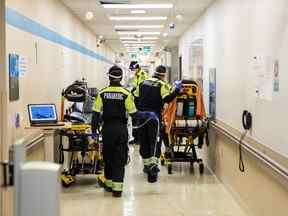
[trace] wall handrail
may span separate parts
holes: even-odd
[[[272,169],[277,173],[283,177],[288,181],[288,169],[283,166],[274,160],[273,159],[257,149],[251,146],[246,140],[242,141],[242,145],[244,149],[259,160]],[[240,136],[238,136],[234,134],[230,131],[216,122],[212,121],[214,122],[210,122],[210,126],[211,126],[219,132],[229,138],[233,141],[237,143],[241,142],[240,141]]]
[[[23,143],[26,150],[30,150],[31,149],[40,143],[44,142],[45,140],[45,135],[42,133],[35,135],[32,137],[30,137],[24,140]]]

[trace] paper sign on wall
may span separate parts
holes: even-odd
[[[22,56],[22,54],[19,58],[19,68],[20,76],[23,76],[27,73],[28,69],[28,60],[26,56]]]
[[[210,118],[213,120],[217,119],[216,118],[216,68],[210,68],[209,71],[209,110]]]
[[[279,80],[279,62],[277,59],[274,63],[274,68],[273,73],[274,71],[273,76],[275,77],[273,77],[274,79],[273,84],[273,88],[274,92],[278,92],[280,91]]]
[[[253,70],[255,78],[255,88],[256,96],[263,100],[272,100],[273,90],[273,63],[271,59],[272,58],[267,56],[265,57],[258,56],[253,58]]]

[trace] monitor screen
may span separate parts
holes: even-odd
[[[33,105],[29,105],[29,113],[31,121],[57,121],[57,119],[56,108],[54,104],[37,104]]]

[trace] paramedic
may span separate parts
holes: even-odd
[[[127,117],[126,112],[132,115],[137,112],[132,94],[127,90],[121,86],[122,74],[123,74],[122,69],[117,66],[112,66],[109,70],[108,74],[110,82],[110,85],[100,91],[97,97],[93,108],[92,123],[92,133],[95,137],[100,119],[100,113],[103,112],[102,117],[104,123],[102,131],[103,141],[104,175],[106,179],[104,189],[109,192],[113,192],[113,197],[121,197],[124,177],[125,167],[128,157],[128,146],[127,144],[128,140]]]
[[[133,87],[131,92],[132,92],[133,95],[136,89],[142,81],[143,81],[149,78],[148,72],[147,74],[144,70],[142,70],[138,62],[137,61],[133,61],[130,63],[130,67],[129,67],[131,71],[135,72],[135,75],[132,83],[132,87]],[[136,144],[138,143],[138,139],[137,130],[133,129],[132,131],[132,135],[134,139],[131,142],[130,140],[130,144]],[[132,124],[135,125],[137,124],[137,120],[135,118],[132,120]],[[135,96],[134,101],[137,108],[138,103],[137,98]]]
[[[160,171],[158,167],[158,161],[160,156],[161,150],[161,144],[158,140],[159,131],[161,119],[161,114],[164,104],[172,101],[182,89],[182,84],[179,80],[175,82],[175,88],[171,89],[168,83],[164,81],[166,72],[166,68],[163,66],[158,66],[152,78],[149,78],[141,82],[135,92],[135,96],[138,97],[139,104],[138,105],[138,109],[141,111],[145,111],[154,112],[158,117],[158,121],[151,121],[146,124],[138,130],[140,141],[140,153],[143,159],[144,165],[143,171],[148,174],[147,178],[148,182],[152,183],[157,181],[158,173]]]

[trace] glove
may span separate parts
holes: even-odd
[[[182,85],[182,81],[181,80],[177,80],[174,82],[175,88],[175,89],[178,93],[179,92],[181,91],[183,86]]]
[[[96,133],[92,133],[92,134],[91,138],[95,140],[98,138],[98,134]]]

